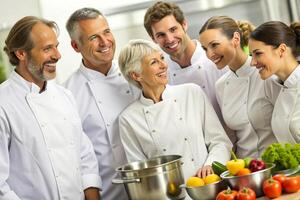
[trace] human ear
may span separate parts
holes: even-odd
[[[184,19],[182,23],[182,26],[185,32],[187,32],[188,27],[188,23],[186,19]]]
[[[14,53],[19,60],[21,61],[26,59],[27,55],[26,51],[24,50],[19,49],[14,52]]]
[[[75,40],[71,40],[71,45],[74,50],[79,53],[80,53],[80,49],[76,41]]]
[[[140,82],[142,79],[140,74],[136,72],[130,72],[130,74],[129,74],[132,79],[138,82]]]
[[[235,47],[235,48],[240,46],[240,34],[238,32],[234,32],[232,39],[233,46]]]
[[[287,48],[286,44],[282,43],[278,46],[277,50],[278,49],[279,54],[280,58],[284,56],[287,50]]]

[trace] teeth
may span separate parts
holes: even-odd
[[[221,59],[222,58],[219,58],[212,61],[215,63],[215,64],[219,62]]]
[[[174,43],[169,45],[165,46],[168,48],[176,48],[178,45],[178,43]]]
[[[103,53],[110,51],[109,50],[108,46],[107,48],[101,49],[100,52]]]

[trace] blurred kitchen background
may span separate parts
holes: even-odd
[[[10,29],[15,22],[24,16],[29,15],[33,15],[43,17],[47,19],[54,20],[58,24],[60,29],[59,42],[60,42],[59,49],[62,55],[61,59],[57,65],[57,76],[56,81],[60,83],[64,81],[79,67],[80,57],[71,47],[69,37],[65,28],[66,21],[72,12],[83,7],[93,7],[98,9],[105,14],[115,37],[117,46],[115,57],[116,59],[121,48],[128,40],[136,38],[150,39],[143,27],[143,20],[146,9],[156,1],[150,0],[126,0],[122,1],[118,0],[0,0],[0,82],[4,80],[14,68],[9,63],[6,55],[3,50],[5,39]],[[197,38],[199,29],[208,18],[215,15],[227,15],[238,20],[249,20],[256,26],[266,21],[273,20],[279,20],[289,24],[290,22],[300,20],[300,0],[170,0],[170,2],[175,2],[182,8],[189,23],[189,35],[193,38]]]

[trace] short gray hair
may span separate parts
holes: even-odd
[[[149,55],[154,52],[161,51],[159,47],[152,42],[151,42],[147,40],[140,39],[136,39],[134,40],[130,40],[127,45],[124,46],[120,52],[118,60],[120,69],[123,75],[128,82],[133,84],[139,88],[141,88],[141,86],[137,81],[133,80],[130,74],[133,72],[141,73],[142,69],[141,66],[141,62],[144,57]]]
[[[96,19],[99,16],[103,16],[103,14],[98,10],[94,8],[83,8],[76,10],[69,18],[66,24],[66,28],[69,34],[71,39],[75,40],[78,42],[80,42],[78,26],[78,23],[82,20],[92,19]]]

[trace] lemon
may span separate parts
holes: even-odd
[[[187,180],[186,185],[188,187],[196,187],[205,185],[204,180],[198,177],[191,177]]]
[[[204,178],[204,180],[205,184],[209,184],[220,181],[222,179],[216,174],[211,174],[207,176]]]

